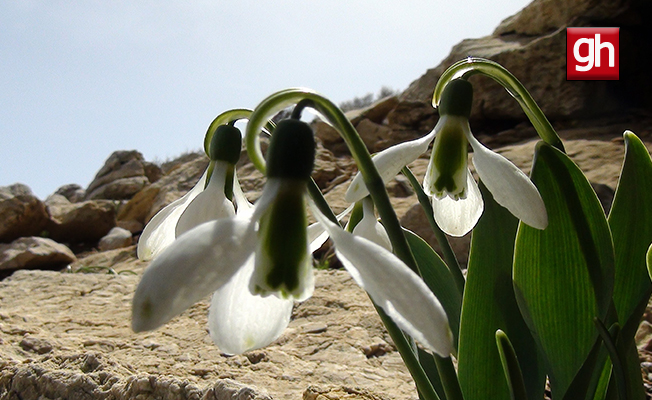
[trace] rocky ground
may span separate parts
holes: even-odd
[[[129,327],[131,295],[146,264],[135,257],[135,245],[145,224],[160,209],[182,195],[194,185],[208,164],[202,153],[189,153],[160,166],[145,160],[138,151],[117,151],[112,154],[87,188],[72,184],[62,187],[46,199],[37,199],[27,185],[17,184],[0,189],[0,399],[290,399],[321,400],[348,399],[417,400],[414,385],[367,298],[343,270],[317,270],[317,289],[312,299],[296,305],[288,331],[268,348],[238,356],[225,356],[211,343],[206,330],[207,298],[156,332],[134,334]],[[586,172],[606,210],[610,207],[624,152],[622,133],[627,128],[637,133],[652,151],[652,122],[649,75],[636,61],[645,49],[634,42],[650,31],[644,24],[652,17],[648,3],[635,0],[536,0],[520,13],[505,20],[490,37],[462,41],[440,65],[424,74],[399,96],[388,97],[365,109],[347,114],[371,152],[426,134],[437,122],[437,113],[429,103],[436,80],[448,65],[470,54],[487,57],[502,63],[528,87],[564,140],[569,156]],[[537,136],[514,101],[490,80],[473,77],[476,93],[470,125],[482,142],[504,155],[528,173]],[[622,81],[566,82],[564,72],[565,26],[621,26]],[[342,195],[356,169],[341,138],[325,123],[315,122],[318,150],[314,178],[337,213],[347,207]],[[437,247],[415,195],[404,178],[399,177],[386,185],[402,224]],[[637,338],[647,390],[652,394],[652,307],[643,317]],[[252,202],[260,195],[265,179],[244,156],[237,170],[243,188]],[[467,261],[469,237],[451,240],[462,266]],[[423,177],[427,163],[427,154],[410,165],[416,176]],[[316,255],[323,268],[330,254],[326,247]],[[337,267],[335,258],[328,265]]]

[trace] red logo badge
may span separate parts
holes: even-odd
[[[619,80],[619,28],[567,28],[567,80]]]

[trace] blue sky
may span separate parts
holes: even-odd
[[[148,161],[163,160],[200,148],[207,127],[215,116],[229,108],[252,107],[272,92],[288,87],[303,86],[315,89],[337,103],[378,91],[383,85],[401,91],[444,58],[452,46],[463,39],[489,35],[502,20],[528,5],[528,0],[500,0],[488,6],[484,0],[433,1],[419,0],[279,0],[272,2],[245,0],[232,1],[104,0],[13,0],[0,2],[0,187],[18,182],[27,184],[42,200],[63,184],[76,183],[85,188],[114,150],[140,150]]]

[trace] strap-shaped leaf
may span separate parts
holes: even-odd
[[[496,203],[491,194],[481,182],[480,187],[485,204],[485,211],[473,231],[462,310],[458,366],[459,379],[466,400],[505,399],[509,397],[510,390],[505,380],[500,357],[496,344],[496,330],[502,330],[510,336],[522,366],[524,379],[531,399],[542,399],[545,380],[542,364],[537,355],[537,347],[522,317],[515,298],[512,281],[512,273],[514,250],[518,221],[510,212]]]
[[[516,353],[508,337],[503,331],[499,330],[496,333],[496,342],[499,352],[502,365],[510,391],[510,396],[511,400],[525,400],[528,398],[522,375],[520,364],[516,355]]]
[[[405,235],[416,261],[421,276],[426,284],[441,303],[447,315],[449,323],[454,339],[454,343],[458,343],[458,338],[460,315],[462,296],[449,269],[436,252],[431,248],[429,244],[411,231],[404,230]]]
[[[554,397],[562,398],[596,342],[597,332],[593,322],[594,316],[604,321],[610,305],[613,288],[613,249],[609,227],[597,197],[583,173],[566,155],[549,145],[540,143],[537,147],[532,173],[532,179],[539,189],[547,209],[549,224],[545,230],[537,230],[524,224],[520,225],[516,243],[514,263],[514,285],[519,306],[544,355]]]
[[[615,277],[613,299],[618,316],[618,321],[623,328],[623,340],[632,340],[645,308],[639,305],[646,304],[652,292],[652,284],[647,272],[645,256],[652,239],[652,161],[645,145],[632,132],[626,132],[624,136],[625,142],[625,158],[621,174],[608,220],[612,232],[615,254]]]

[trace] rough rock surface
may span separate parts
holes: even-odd
[[[585,119],[619,114],[626,110],[651,108],[651,99],[643,93],[648,93],[652,87],[652,81],[638,60],[646,58],[647,46],[642,44],[651,42],[652,32],[645,26],[652,16],[652,5],[649,1],[633,0],[606,1],[602,0],[536,0],[516,15],[506,19],[490,36],[477,39],[468,39],[455,46],[439,66],[428,71],[411,85],[401,96],[401,101],[415,101],[429,103],[432,98],[432,92],[441,73],[451,64],[468,56],[485,57],[500,63],[522,81],[546,114],[550,120]],[[579,27],[612,26],[620,27],[620,81],[566,81],[566,27]],[[524,115],[515,101],[495,101],[506,95],[503,89],[489,78],[473,78],[475,94],[472,118],[477,119],[525,120]]]
[[[0,244],[0,271],[4,272],[21,269],[61,269],[76,260],[74,253],[64,245],[58,243],[50,239],[38,237],[24,237],[15,240],[10,244]]]
[[[183,161],[170,166],[166,174],[154,183],[145,187],[134,195],[118,212],[117,220],[121,221],[134,221],[144,224],[159,211],[164,207],[179,198],[193,187],[197,182],[208,166],[208,158],[202,153],[192,153],[185,156]]]
[[[206,330],[208,299],[197,304],[157,331],[135,334],[130,329],[130,302],[139,276],[98,274],[71,274],[43,271],[19,271],[0,283],[0,386],[0,399],[32,398],[35,393],[50,398],[111,399],[200,398],[226,379],[231,379],[250,387],[253,392],[262,399],[267,394],[276,399],[300,399],[305,392],[330,391],[359,392],[361,400],[370,394],[393,399],[417,399],[411,379],[383,328],[366,294],[342,271],[317,271],[315,296],[296,306],[290,326],[282,336],[269,347],[236,356],[224,356],[211,341]]]
[[[48,214],[43,203],[33,194],[30,188],[22,184],[15,184],[7,187],[0,187],[0,222],[0,242],[8,243],[20,237],[28,236],[39,235],[45,227],[48,221]]]
[[[111,200],[89,200],[77,203],[72,203],[62,195],[54,194],[49,197],[45,202],[50,219],[46,228],[51,238],[60,242],[69,243],[95,243],[109,232],[116,224],[116,206]]]
[[[119,227],[113,227],[108,233],[108,234],[101,239],[98,244],[98,250],[103,251],[112,250],[131,246],[132,242],[132,234],[129,230]]]
[[[86,190],[86,199],[106,199],[121,200],[130,198],[145,186],[159,179],[162,173],[158,167],[151,163],[145,162],[141,152],[135,151],[117,151],[112,153]]]
[[[85,190],[80,186],[76,184],[68,184],[62,186],[56,190],[54,194],[63,196],[72,203],[83,201],[85,197]]]

